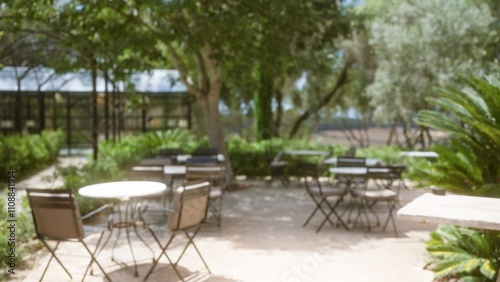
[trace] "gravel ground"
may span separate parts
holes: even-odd
[[[194,274],[191,281],[256,281],[282,282],[317,281],[402,281],[411,282],[432,281],[433,273],[424,269],[424,245],[434,225],[422,226],[412,222],[397,221],[399,237],[395,236],[391,227],[384,233],[379,227],[367,232],[361,228],[349,231],[331,226],[326,226],[318,233],[314,233],[322,218],[317,214],[308,226],[301,226],[314,207],[301,183],[295,183],[287,189],[275,182],[270,188],[262,181],[241,181],[246,189],[226,193],[224,200],[222,228],[210,223],[196,236],[195,242],[210,268],[211,274],[206,271],[192,248],[188,250],[179,264],[183,274]],[[108,244],[97,258],[114,281],[142,281],[152,262],[152,253],[133,235],[132,244],[139,266],[139,277],[133,276],[133,262],[125,237],[122,233],[114,255],[123,263],[116,263],[110,260],[112,244]],[[80,281],[89,260],[83,249],[74,243],[64,243],[59,247],[60,255],[75,279]],[[11,281],[38,281],[48,258],[45,252],[32,262],[32,269],[19,271],[11,277]],[[148,281],[178,281],[165,256],[161,257],[160,264]],[[59,265],[52,262],[44,281],[71,281]],[[423,190],[405,189],[401,191],[401,206],[427,191]],[[159,249],[146,229],[138,229],[139,233],[155,251],[155,257],[159,255]],[[34,187],[53,186],[38,175],[24,183]],[[103,281],[102,274],[94,267],[96,276],[87,277],[85,281]],[[177,246],[167,253],[175,258],[182,246]],[[377,205],[376,210],[384,218],[385,205]],[[88,240],[90,245],[95,246],[97,237],[93,234]],[[40,173],[51,173],[50,169]],[[178,240],[180,245],[185,240]],[[167,234],[161,233],[163,239]]]

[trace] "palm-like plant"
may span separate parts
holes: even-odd
[[[494,281],[498,275],[498,270],[500,258],[500,233],[496,232],[459,227],[448,225],[440,225],[436,231],[432,232],[430,240],[426,243],[427,257],[429,264],[425,267],[435,272],[435,281]]]
[[[451,137],[450,144],[433,147],[440,155],[438,161],[423,167],[413,174],[414,178],[426,184],[437,185],[447,189],[469,194],[495,196],[500,196],[500,82],[492,77],[483,78],[465,77],[459,77],[464,86],[450,86],[437,90],[441,97],[428,99],[430,102],[438,106],[440,110],[426,110],[419,113],[418,123],[424,126],[448,132]]]

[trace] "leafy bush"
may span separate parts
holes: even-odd
[[[450,86],[439,90],[441,97],[428,100],[445,111],[420,111],[419,116],[419,124],[451,133],[451,140],[448,145],[437,145],[434,149],[440,156],[437,161],[424,166],[414,174],[416,179],[430,185],[436,185],[449,190],[475,195],[500,196],[500,154],[496,153],[500,151],[500,82],[490,77],[485,79],[461,77],[461,81],[466,87]]]
[[[418,123],[425,126],[438,129],[450,133],[451,138],[449,144],[436,145],[433,149],[439,154],[439,158],[434,162],[422,162],[420,167],[415,167],[409,176],[425,185],[435,185],[456,192],[475,195],[500,196],[500,157],[499,153],[500,149],[500,82],[491,77],[485,79],[461,77],[460,80],[465,87],[457,86],[449,86],[439,90],[440,97],[428,99],[443,111],[420,111]],[[500,233],[497,232],[450,226],[440,226],[436,232],[432,233],[431,240],[427,244],[429,263],[429,268],[435,272],[436,280],[443,281],[496,281],[500,257]]]
[[[386,164],[394,164],[399,162],[400,157],[399,155],[400,149],[394,146],[372,146],[370,147],[357,149],[356,153],[356,157],[377,158],[382,160]]]
[[[16,264],[16,268],[23,268],[22,259],[28,255],[41,248],[41,244],[31,239],[35,236],[35,232],[30,209],[27,199],[24,195],[23,197],[18,197],[17,205],[20,205],[16,209],[16,239],[15,244]],[[8,250],[13,247],[9,245],[8,236],[0,236],[0,248],[5,251],[0,252],[0,266],[5,270],[9,269],[8,262]],[[0,228],[4,231],[3,234],[7,234],[8,230],[7,228],[9,224],[7,221],[8,216],[5,197],[0,197],[0,205],[2,208],[0,211]],[[0,272],[0,280],[2,280],[2,275]]]
[[[57,159],[58,154],[63,142],[63,135],[61,131],[51,131],[47,130],[38,135],[18,134],[0,137],[0,171],[7,171],[12,170],[16,171],[16,177],[21,178],[28,175],[34,171],[38,170],[53,162]]]
[[[157,153],[159,149],[167,147],[172,148],[181,147],[185,150],[193,150],[205,139],[195,140],[194,136],[189,131],[182,129],[174,129],[161,132],[159,131],[127,136],[115,142],[111,141],[104,141],[99,144],[99,158],[97,162],[91,161],[81,167],[73,166],[57,168],[54,177],[60,176],[63,180],[64,184],[62,188],[72,189],[75,193],[82,214],[86,214],[101,206],[105,202],[80,196],[76,191],[83,186],[104,182],[124,180],[127,166],[136,163],[142,158]]]
[[[496,281],[500,259],[500,232],[473,229],[448,225],[440,225],[437,230],[431,233],[431,239],[426,243],[427,257],[428,263],[427,268],[435,272],[435,280],[442,281],[481,281]]]

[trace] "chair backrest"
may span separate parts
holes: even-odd
[[[30,205],[35,226],[36,232],[38,238],[47,238],[59,240],[77,239],[81,240],[84,236],[83,224],[77,203],[71,190],[67,189],[63,190],[43,189],[26,189],[28,200]]]
[[[366,178],[375,179],[379,179],[396,180],[401,179],[401,174],[404,167],[396,166],[378,166],[376,167],[367,167],[367,169]]]
[[[188,182],[183,186],[176,189],[173,199],[172,205],[173,211],[169,216],[167,226],[169,230],[173,232],[190,228],[201,224],[206,221],[209,201],[210,183],[206,181],[204,182]]]
[[[127,171],[127,179],[129,180],[133,180],[158,181],[163,182],[164,180],[164,175],[165,177],[163,165],[137,165],[130,167]]]
[[[358,158],[342,157],[338,157],[336,166],[339,167],[366,167],[366,159],[364,158]]]
[[[193,156],[189,158],[188,158],[186,162],[188,164],[216,164],[219,162],[216,156]]]
[[[168,157],[151,157],[149,158],[145,158],[141,159],[138,165],[145,166],[160,166],[171,165],[175,162],[174,161],[172,158]]]
[[[174,157],[181,154],[184,154],[184,150],[180,148],[163,148],[158,151],[158,156],[163,157]]]
[[[194,181],[198,180],[203,181],[208,181],[214,186],[223,187],[225,180],[225,164],[189,164],[186,166],[186,170],[185,179],[188,181]]]
[[[404,168],[400,166],[378,166],[376,167],[367,167],[367,172],[365,176],[365,181],[367,184],[369,180],[385,182],[384,188],[389,189],[395,181],[402,180],[401,174]],[[401,185],[397,185],[397,191],[399,191]]]
[[[298,171],[298,175],[304,179],[305,186],[309,193],[310,192],[311,192],[312,185],[315,185],[319,190],[320,194],[322,194],[323,193],[322,188],[322,184],[320,180],[321,175],[325,172],[325,168],[317,164],[304,162],[299,162],[297,166]]]
[[[194,156],[216,156],[218,153],[218,149],[216,148],[198,148],[191,154]]]
[[[356,147],[354,146],[350,146],[347,151],[343,154],[343,157],[347,157],[354,158],[356,153]]]

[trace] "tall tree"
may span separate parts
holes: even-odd
[[[415,114],[418,110],[428,108],[425,98],[432,95],[432,87],[441,86],[454,79],[456,73],[478,73],[488,66],[485,60],[487,53],[486,48],[496,35],[495,31],[489,28],[493,21],[489,8],[485,5],[474,5],[472,1],[464,0],[451,1],[441,0],[406,1],[400,5],[388,8],[388,14],[378,16],[371,25],[371,36],[370,43],[374,50],[378,66],[373,84],[368,87],[367,94],[372,100],[372,104],[376,107],[375,118],[380,122],[399,123],[403,128],[406,140],[406,147],[413,147],[417,140],[421,139],[423,127],[416,135],[411,134]]]

